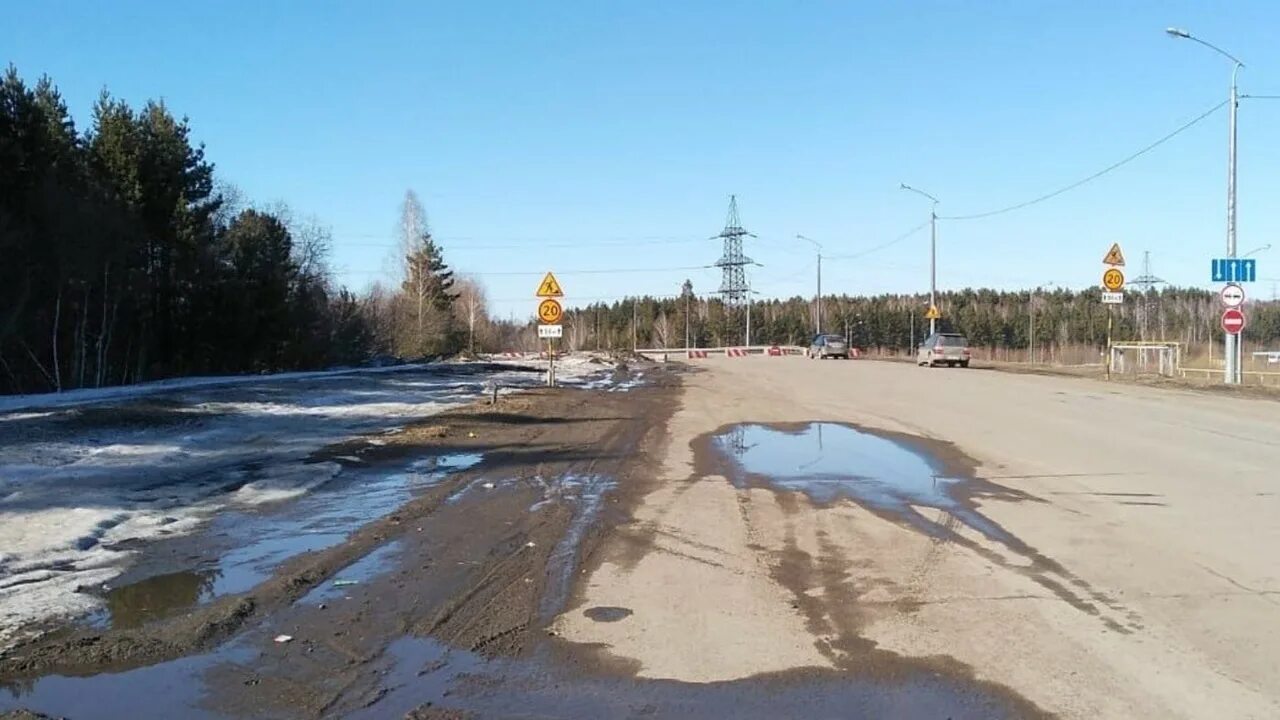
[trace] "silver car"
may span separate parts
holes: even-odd
[[[918,365],[931,367],[941,365],[968,367],[971,355],[968,340],[964,335],[952,333],[934,333],[925,339],[918,349],[916,361]]]
[[[848,359],[849,355],[848,345],[842,336],[819,334],[813,340],[808,352],[809,357],[813,359],[822,359],[830,357]]]

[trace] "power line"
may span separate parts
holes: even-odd
[[[858,258],[890,247],[909,238],[929,225],[929,220],[886,242],[855,253],[839,255],[823,256],[823,259],[830,260],[844,260]]]
[[[654,245],[691,244],[705,241],[705,238],[687,238],[646,236],[650,239],[616,239],[577,241],[547,242],[537,239],[530,239],[517,243],[485,244],[469,244],[466,237],[432,237],[442,245],[451,244],[445,248],[451,252],[465,250],[530,249],[553,248],[608,247],[627,247],[635,245]],[[342,242],[335,242],[343,247],[362,247],[395,248],[400,247],[400,243],[392,241],[379,243],[362,243]],[[335,234],[335,238],[350,237],[375,237],[384,238],[388,235]]]
[[[1030,200],[1003,208],[986,212],[967,215],[947,216],[939,216],[939,219],[950,220],[971,220],[985,218],[1018,210],[1053,198],[1084,185],[1109,173],[1137,159],[1199,123],[1226,105],[1230,101],[1223,101],[1210,109],[1173,131],[1125,158],[1083,179],[1049,193]]]
[[[628,268],[556,270],[556,275],[583,275],[686,271],[715,268],[715,265],[686,266],[653,268]],[[463,275],[483,277],[514,276],[542,277],[546,271],[496,271],[490,272],[458,271]],[[372,275],[388,273],[388,270],[336,270],[335,274],[360,275]]]

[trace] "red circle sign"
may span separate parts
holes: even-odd
[[[1246,318],[1243,312],[1234,308],[1224,310],[1221,320],[1221,325],[1224,331],[1229,334],[1236,335],[1240,334],[1246,326]]]

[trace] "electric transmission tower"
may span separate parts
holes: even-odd
[[[731,195],[725,226],[721,233],[715,237],[723,239],[723,255],[714,265],[722,268],[723,277],[719,292],[723,296],[726,313],[732,317],[738,309],[747,305],[750,299],[750,288],[746,278],[745,267],[755,262],[743,254],[743,238],[747,236],[755,237],[741,226],[735,195]]]
[[[1148,318],[1150,314],[1152,300],[1149,291],[1159,284],[1165,283],[1166,281],[1152,274],[1150,266],[1150,251],[1144,251],[1143,272],[1139,277],[1133,279],[1129,282],[1141,290],[1141,301],[1138,305],[1141,337],[1144,342],[1147,338]],[[1162,336],[1163,340],[1163,323],[1161,323]]]

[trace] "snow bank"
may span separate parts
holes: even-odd
[[[53,617],[78,615],[94,609],[100,601],[82,588],[97,588],[124,570],[141,541],[197,531],[220,510],[294,501],[341,476],[344,467],[339,462],[312,462],[308,456],[327,445],[363,435],[376,445],[380,434],[399,432],[406,424],[481,396],[491,381],[506,391],[541,384],[539,374],[514,370],[531,363],[515,360],[507,370],[475,375],[410,367],[226,378],[195,378],[130,387],[69,392],[61,395],[0,398],[0,650],[12,643],[23,625]],[[614,366],[575,357],[560,360],[558,372],[566,384],[609,383]],[[127,404],[144,395],[164,395],[159,408],[130,408]],[[88,415],[72,405],[93,405]],[[123,405],[118,419],[111,403]]]
[[[48,393],[0,396],[0,413],[20,409],[53,408],[132,399],[165,392],[268,381],[273,382],[341,377],[346,375],[392,373],[419,370],[430,366],[422,364],[414,364],[374,368],[349,368],[330,370],[247,375],[189,377],[160,380],[131,385],[100,388],[71,390],[60,393]]]

